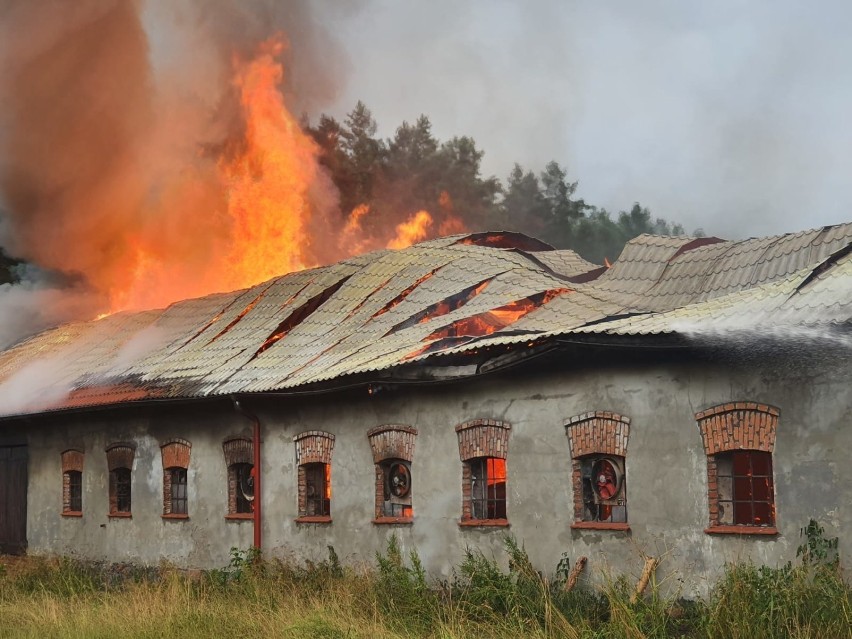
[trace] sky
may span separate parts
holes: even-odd
[[[436,136],[471,135],[485,152],[484,173],[505,179],[515,162],[538,172],[552,159],[568,168],[569,179],[579,181],[577,195],[614,213],[638,201],[658,216],[729,239],[789,232],[852,220],[852,193],[847,184],[852,162],[852,37],[852,2],[717,0],[713,2],[508,0],[373,0],[351,10],[331,1],[318,5],[319,19],[343,48],[342,83],[323,111],[342,118],[360,98],[369,106],[386,138],[402,121],[428,114]]]

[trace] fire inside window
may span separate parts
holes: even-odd
[[[115,512],[126,513],[131,513],[131,471],[126,468],[118,468],[113,471],[114,476],[115,496]]]
[[[474,519],[507,519],[506,496],[506,464],[505,459],[488,457],[482,457],[469,460],[471,475],[471,514]]]
[[[236,484],[236,497],[235,512],[240,514],[253,513],[254,489],[254,478],[252,473],[253,465],[248,463],[236,463],[231,466],[231,470]]]
[[[627,523],[627,513],[624,458],[620,456],[608,456],[594,455],[581,459],[581,468],[583,499],[583,521],[622,523]]]
[[[719,516],[719,523],[725,525],[775,526],[774,500],[771,453],[752,450],[740,450],[716,455]]]
[[[406,462],[399,460],[383,461],[382,468],[384,480],[384,491],[383,514],[388,517],[413,517],[413,512],[411,494],[412,485],[410,465]]]
[[[330,503],[331,497],[330,474],[330,465],[325,463],[309,463],[304,465],[306,485],[306,516],[330,516]]]
[[[171,478],[171,514],[188,514],[187,503],[187,470],[184,468],[172,468],[169,470]]]
[[[82,472],[78,471],[67,471],[69,492],[68,512],[82,512]]]

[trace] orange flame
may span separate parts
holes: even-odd
[[[396,228],[396,237],[386,244],[386,248],[393,249],[398,249],[405,248],[426,238],[428,234],[429,227],[431,227],[433,222],[432,217],[427,211],[421,209],[408,220],[400,224]]]

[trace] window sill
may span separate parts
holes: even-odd
[[[112,512],[107,516],[110,518],[132,518],[132,513],[128,512]]]
[[[571,529],[582,530],[602,530],[621,531],[625,532],[630,531],[630,527],[628,523],[601,522],[589,521],[571,523]]]
[[[707,534],[716,534],[769,536],[778,535],[778,531],[776,527],[764,527],[740,525],[719,525],[707,527],[704,531]]]
[[[231,513],[224,516],[226,521],[249,521],[254,519],[254,513]]]
[[[301,516],[297,518],[296,517],[295,522],[299,524],[331,524],[332,520],[331,516]]]
[[[178,514],[170,513],[168,514],[163,514],[161,519],[170,520],[189,520],[189,514]]]
[[[472,528],[480,527],[484,527],[507,528],[511,526],[507,519],[469,519],[467,520],[463,520],[459,522],[459,526],[465,528],[474,527]]]
[[[64,517],[77,518],[82,518],[83,514],[82,511],[64,511],[60,514]]]
[[[394,517],[385,516],[381,517],[373,518],[372,523],[378,525],[410,525],[414,523],[413,517]]]

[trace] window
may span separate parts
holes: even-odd
[[[506,464],[504,459],[485,457],[473,459],[469,461],[471,476],[471,502],[472,518],[477,519],[506,519]]]
[[[79,471],[69,471],[67,472],[69,488],[69,504],[68,511],[75,512],[82,512],[82,473]]]
[[[377,524],[407,524],[413,522],[413,495],[412,460],[417,429],[402,425],[383,425],[367,431],[375,465],[375,517],[373,522]]]
[[[62,514],[69,517],[82,516],[82,495],[83,485],[82,481],[83,461],[83,452],[78,450],[66,450],[61,456],[63,489],[62,494],[63,503]]]
[[[330,474],[330,465],[323,463],[309,463],[304,465],[306,488],[306,503],[305,516],[330,516],[331,487]]]
[[[254,509],[255,484],[254,477],[254,449],[252,439],[236,437],[227,440],[222,444],[227,472],[227,485],[228,507],[226,518],[231,519],[250,519]]]
[[[130,517],[132,512],[132,470],[135,454],[135,445],[123,442],[110,445],[106,449],[109,474],[109,517]]]
[[[298,514],[297,523],[331,523],[331,460],[334,443],[334,434],[318,431],[310,431],[294,436],[298,474],[298,489],[297,500]]]
[[[131,471],[127,468],[116,468],[111,474],[111,479],[114,483],[115,497],[115,513],[131,513]]]
[[[718,495],[718,511],[719,525],[774,526],[774,496],[771,453],[751,450],[741,450],[728,453],[723,453],[716,456]]]
[[[161,445],[162,462],[164,471],[163,478],[163,517],[167,519],[188,519],[188,471],[190,459],[191,445],[188,441],[180,439],[173,439]]]
[[[585,457],[581,461],[582,490],[583,502],[583,521],[618,523],[627,523],[626,493],[624,475],[624,458],[616,456],[596,456]]]
[[[705,532],[713,534],[737,533],[742,534],[777,534],[772,457],[779,414],[777,408],[751,402],[735,402],[716,406],[696,414],[707,458],[709,525]]]
[[[626,466],[626,455],[630,429],[630,418],[609,411],[594,411],[568,419],[565,423],[572,459],[572,486],[574,506],[574,521],[571,528],[580,529],[628,530]]]
[[[170,468],[168,471],[170,475],[171,501],[171,514],[182,515],[187,515],[187,470],[184,468]]]
[[[511,426],[501,421],[485,419],[479,419],[456,426],[459,443],[460,458],[462,462],[462,517],[460,522],[461,526],[508,526],[507,503],[507,458],[509,437]]]

